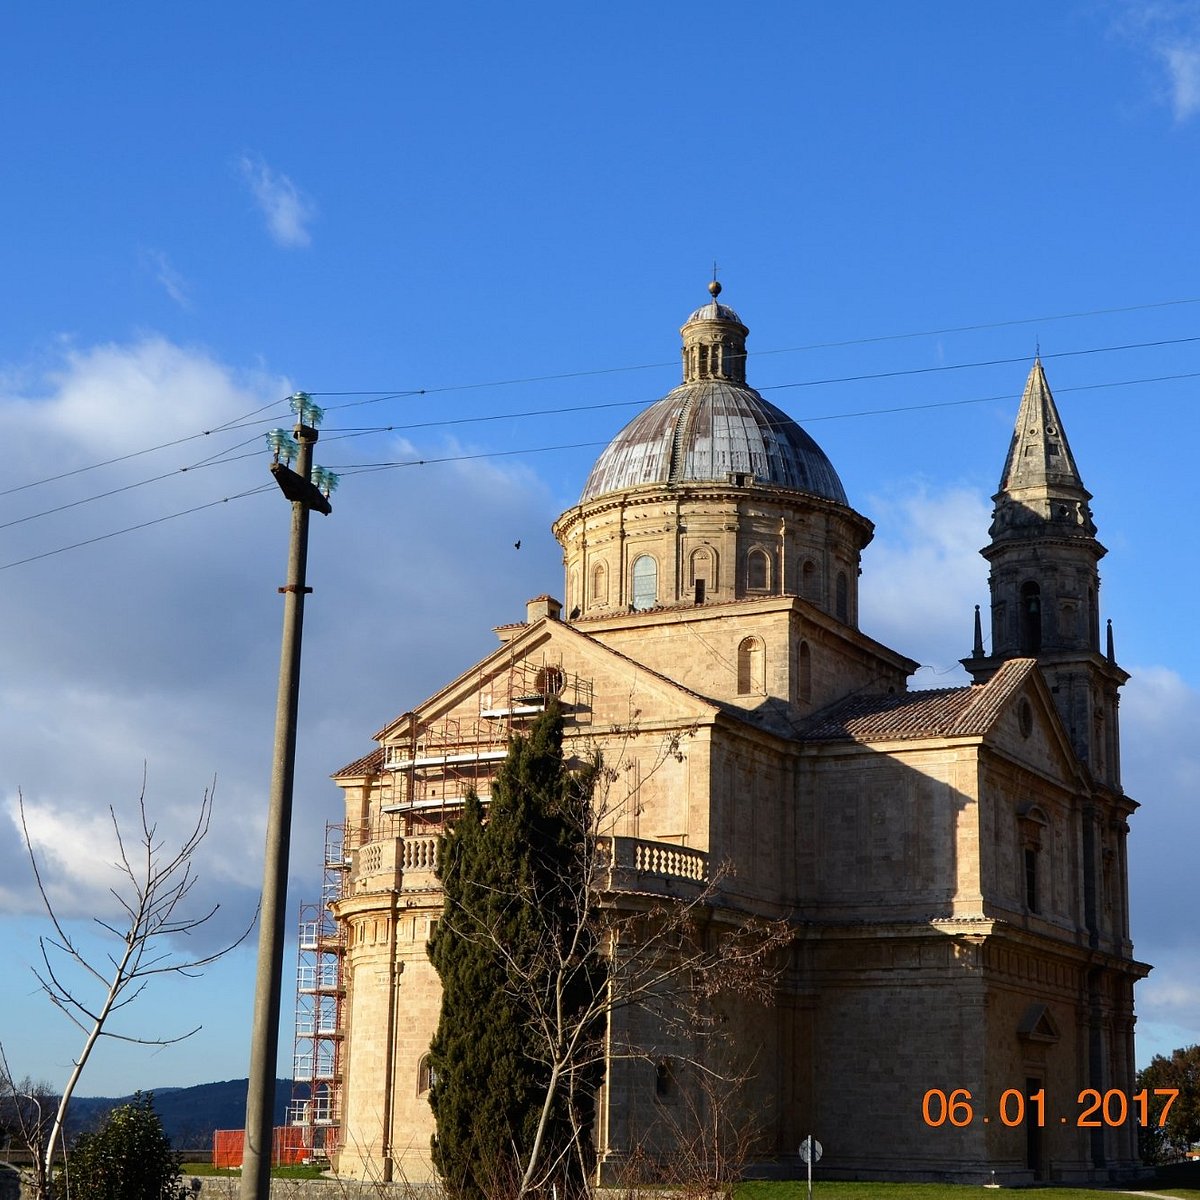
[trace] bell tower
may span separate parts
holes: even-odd
[[[974,653],[962,662],[977,683],[986,681],[1003,662],[1016,657],[1037,658],[1077,753],[1096,781],[1120,791],[1118,690],[1129,676],[1116,664],[1110,623],[1103,652],[1100,640],[1098,562],[1107,552],[1097,538],[1088,491],[1084,488],[1039,357],[1026,383],[994,507],[990,544],[980,552],[990,565],[991,653],[985,654],[977,609]]]

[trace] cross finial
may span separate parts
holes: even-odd
[[[708,286],[708,290],[715,300],[723,288],[717,278],[718,272],[718,264],[714,259],[713,268],[713,276],[712,280]]]

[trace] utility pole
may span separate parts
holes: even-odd
[[[254,1009],[240,1196],[242,1200],[264,1200],[270,1193],[276,1067],[281,994],[285,912],[291,828],[304,597],[311,590],[306,585],[309,510],[315,509],[327,516],[332,510],[327,497],[336,480],[318,468],[325,492],[313,482],[312,450],[322,414],[305,392],[290,398],[298,420],[291,437],[281,429],[267,435],[276,458],[269,468],[287,499],[293,503],[287,584],[278,590],[284,595],[284,612],[271,783],[269,800]],[[296,457],[296,472],[278,459]]]

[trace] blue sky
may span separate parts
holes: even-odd
[[[80,921],[108,909],[108,804],[128,821],[145,770],[161,832],[175,837],[215,776],[215,827],[199,863],[202,896],[222,903],[214,939],[246,920],[259,887],[288,515],[267,477],[263,430],[289,421],[284,397],[303,387],[328,408],[317,460],[342,473],[334,514],[313,527],[293,863],[293,906],[317,895],[324,823],[339,816],[329,772],[368,749],[371,733],[489,651],[493,625],[521,618],[526,597],[561,590],[561,559],[548,525],[576,497],[593,459],[627,419],[678,381],[678,330],[719,262],[727,300],[751,328],[749,379],[819,440],[878,535],[863,559],[863,628],[923,663],[914,687],[954,684],[987,583],[980,548],[1025,375],[1038,345],[1106,544],[1102,600],[1131,680],[1122,706],[1126,790],[1141,802],[1130,841],[1135,948],[1156,970],[1138,990],[1138,1059],[1200,1040],[1193,854],[1199,833],[1200,644],[1190,631],[1198,577],[1191,526],[1200,335],[1195,201],[1200,163],[1200,3],[1013,3],[1004,6],[769,3],[743,8],[671,0],[658,4],[223,5],[22,6],[6,13],[1,49],[0,413],[7,447],[0,516],[0,821],[11,822],[20,787],[60,911]],[[84,1078],[84,1093],[110,1094],[245,1075],[253,967],[246,949],[196,981],[157,984],[129,1012],[125,1031],[166,1037],[203,1022],[195,1038],[159,1051],[105,1048]],[[0,979],[0,1036],[15,1072],[62,1083],[79,1040],[28,975],[43,927],[14,825],[0,841],[0,928],[9,962]]]

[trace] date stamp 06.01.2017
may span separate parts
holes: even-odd
[[[984,1125],[994,1120],[1007,1127],[1015,1127],[1029,1122],[1039,1127],[1047,1125],[1047,1117],[1044,1088],[1027,1093],[1013,1087],[1002,1092],[994,1112],[979,1106],[968,1089],[958,1088],[950,1091],[935,1088],[925,1091],[922,1103],[922,1116],[927,1126],[936,1128],[948,1125],[958,1128],[968,1127],[980,1119]],[[1167,1115],[1178,1094],[1178,1089],[1143,1089],[1130,1095],[1119,1089],[1099,1090],[1085,1087],[1078,1095],[1074,1115],[1050,1114],[1051,1124],[1072,1124],[1080,1128],[1119,1127],[1132,1120],[1142,1127],[1150,1125],[1165,1126]],[[1164,1101],[1160,1110],[1157,1101],[1160,1097]]]

